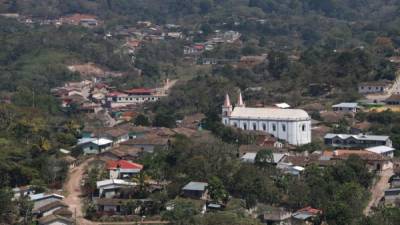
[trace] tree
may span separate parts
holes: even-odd
[[[271,165],[271,163],[274,163],[273,154],[272,150],[268,149],[265,149],[258,151],[255,159],[255,163],[260,166],[264,166]]]
[[[210,196],[213,201],[220,202],[226,202],[228,198],[228,194],[222,182],[218,177],[214,176],[209,179],[207,189]]]
[[[172,128],[176,126],[176,119],[174,115],[163,113],[157,113],[155,117],[153,122],[153,126],[160,127],[165,127]]]
[[[149,117],[144,116],[146,115],[140,114],[135,118],[134,124],[137,126],[149,126],[151,124],[148,118]]]
[[[194,224],[194,216],[200,213],[200,212],[190,200],[180,199],[179,200],[175,200],[173,203],[173,209],[169,211],[165,211],[162,215],[163,220],[166,220],[172,222],[177,225],[181,225]]]

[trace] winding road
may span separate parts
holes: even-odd
[[[169,224],[169,221],[153,221],[131,222],[95,222],[85,219],[83,213],[83,207],[81,195],[82,195],[81,188],[81,182],[87,166],[90,162],[94,160],[94,157],[86,160],[74,168],[69,170],[69,174],[67,180],[64,185],[64,191],[68,192],[67,193],[67,197],[63,200],[69,207],[69,209],[73,212],[74,218],[76,221],[76,225],[128,225],[149,224]]]
[[[367,206],[364,211],[364,215],[369,216],[372,211],[373,207],[377,207],[379,203],[384,196],[384,191],[390,187],[389,182],[390,177],[394,174],[393,169],[386,169],[379,174],[379,179],[373,186],[370,191],[371,193],[371,198]]]
[[[83,206],[81,199],[81,183],[86,166],[94,159],[92,158],[85,161],[74,168],[70,169],[69,174],[67,180],[64,185],[64,189],[68,195],[63,201],[68,205],[70,210],[73,212],[76,219],[76,225],[96,225],[99,223],[95,223],[84,218],[82,210]]]

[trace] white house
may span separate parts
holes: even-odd
[[[228,95],[226,95],[225,101],[222,107],[222,123],[227,126],[231,126],[246,130],[262,131],[272,135],[279,139],[284,140],[293,145],[303,145],[311,142],[311,118],[305,110],[297,109],[286,109],[270,107],[264,108],[256,108],[246,107],[242,99],[241,93],[239,93],[238,102],[234,108],[232,106]]]
[[[395,149],[391,147],[383,145],[381,146],[371,147],[364,149],[367,151],[373,152],[384,156],[392,158],[394,157],[394,153]]]
[[[99,191],[99,195],[100,197],[111,198],[115,197],[119,190],[123,189],[124,188],[130,188],[136,186],[137,184],[132,182],[128,182],[123,180],[117,179],[108,179],[106,180],[98,181],[96,184]]]
[[[338,112],[350,113],[354,113],[358,112],[361,108],[358,104],[359,103],[351,102],[342,102],[344,103],[337,104],[332,106],[333,111]]]
[[[78,142],[77,146],[81,149],[85,155],[92,154],[97,154],[105,151],[110,149],[112,147],[113,141],[105,138],[82,138],[78,140]]]
[[[386,80],[382,80],[380,81],[364,82],[359,84],[358,88],[358,92],[362,94],[379,93],[388,93],[392,87],[394,82]]]

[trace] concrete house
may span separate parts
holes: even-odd
[[[358,92],[361,94],[381,93],[388,93],[393,84],[393,82],[386,80],[381,80],[383,81],[378,81],[366,82],[360,83],[358,87]]]
[[[400,203],[400,188],[393,188],[385,190],[384,198],[385,202],[385,205],[390,206],[398,206]]]
[[[111,149],[113,143],[112,140],[111,140],[104,138],[82,138],[78,140],[78,142],[77,147],[81,149],[85,155],[92,154],[97,154],[108,150]]]
[[[136,186],[137,184],[132,182],[128,182],[123,180],[117,179],[110,179],[106,180],[98,181],[96,184],[97,188],[99,192],[99,196],[103,198],[113,198],[118,195],[120,190],[126,188],[132,188]]]
[[[262,222],[269,225],[291,225],[291,219],[292,213],[282,208],[274,208],[265,212],[262,216]]]
[[[359,111],[360,111],[361,107],[357,104],[359,103],[349,102],[342,102],[344,103],[337,104],[332,106],[333,111],[337,112],[350,113],[355,113]]]
[[[169,146],[170,142],[169,138],[168,137],[164,137],[154,134],[148,134],[120,143],[120,145],[126,145],[135,147],[141,149],[142,151],[152,153],[156,148],[159,149],[163,149],[167,150]]]
[[[182,189],[182,195],[185,197],[197,199],[201,199],[206,200],[207,198],[207,189],[208,183],[202,182],[194,182],[192,181],[185,185]]]
[[[395,149],[391,147],[385,146],[375,146],[377,147],[373,147],[367,148],[364,150],[376,153],[386,157],[392,158],[394,157],[394,153]]]
[[[124,160],[119,160],[115,161],[113,160],[109,160],[111,161],[107,161],[106,166],[107,170],[109,171],[110,179],[128,179],[139,173],[140,173],[143,168],[143,165],[131,162]]]
[[[391,141],[389,136],[379,135],[373,135],[359,134],[355,135],[349,134],[339,134],[329,133],[324,136],[324,141],[326,145],[338,148],[356,148],[360,149],[379,146],[385,146],[392,147],[392,141]]]

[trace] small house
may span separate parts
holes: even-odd
[[[364,82],[359,84],[358,88],[358,92],[361,94],[382,93],[385,93],[389,92],[389,91],[393,85],[393,82],[391,81],[386,80],[382,80],[380,81]]]
[[[395,175],[391,177],[389,181],[390,183],[390,187],[393,188],[400,188],[400,175]]]
[[[293,223],[296,224],[313,224],[314,221],[322,214],[322,210],[316,209],[311,207],[307,207],[302,209],[301,209],[293,213],[292,217],[293,219]]]
[[[122,212],[123,211],[123,207],[122,207],[126,201],[125,199],[106,198],[95,198],[93,202],[97,207],[97,211],[100,212],[104,212],[118,214]]]
[[[160,136],[155,134],[147,134],[149,135],[145,135],[123,142],[121,142],[120,145],[126,145],[135,147],[140,149],[145,152],[152,153],[156,149],[163,149],[167,150],[169,146],[170,142],[169,138]]]
[[[38,193],[40,194],[31,195],[29,196],[31,201],[33,202],[34,206],[33,205],[33,210],[36,210],[40,208],[53,202],[60,201],[64,199],[64,196],[52,193],[53,194]]]
[[[355,113],[359,111],[360,111],[361,107],[357,104],[359,103],[351,102],[342,102],[344,103],[337,104],[332,106],[333,111],[337,112],[348,113]]]
[[[365,150],[367,151],[376,153],[386,157],[392,158],[394,157],[394,153],[395,149],[394,148],[383,145],[384,146],[379,146],[367,148]]]
[[[203,200],[207,199],[207,189],[208,183],[202,182],[194,182],[192,181],[185,185],[182,189],[182,193],[184,197],[192,198],[197,199],[203,199]]]
[[[113,143],[112,140],[111,140],[104,138],[81,138],[83,139],[79,139],[77,146],[78,147],[84,152],[82,153],[86,155],[91,154],[97,154],[105,151],[111,149]]]
[[[137,174],[143,169],[143,165],[131,162],[124,160],[119,160],[115,161],[111,160],[107,162],[107,169],[109,172],[110,179],[128,179]]]
[[[96,184],[97,188],[99,192],[99,196],[105,198],[113,198],[118,195],[121,190],[125,188],[132,188],[136,186],[137,184],[132,182],[128,182],[123,180],[117,179],[110,179],[106,180],[98,181]]]
[[[400,105],[400,94],[395,94],[391,95],[389,98],[388,97],[385,101],[386,104],[391,105]]]
[[[292,213],[282,208],[275,208],[268,210],[263,214],[261,220],[262,218],[263,223],[270,225],[290,225],[291,223],[291,219]]]
[[[385,190],[385,191],[384,195],[385,205],[392,206],[396,206],[400,205],[400,188],[393,188]]]
[[[56,211],[62,209],[68,209],[68,205],[59,200],[51,202],[50,203],[37,208],[32,211],[33,214],[38,216],[39,217],[45,217],[51,215]]]

